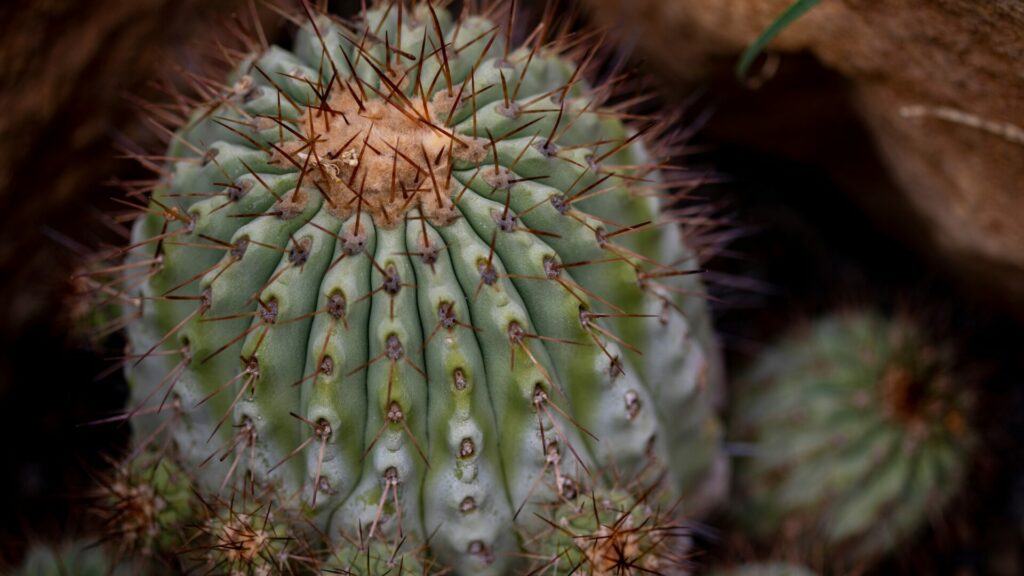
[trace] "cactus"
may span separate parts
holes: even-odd
[[[160,108],[169,142],[167,154],[144,160],[157,174],[157,184],[132,195],[143,198],[115,287],[126,308],[130,349],[124,370],[131,386],[137,450],[167,436],[201,493],[270,493],[326,536],[332,550],[346,541],[367,545],[332,553],[343,563],[360,551],[430,548],[423,557],[458,574],[505,574],[521,563],[523,534],[544,529],[554,501],[573,506],[573,495],[613,489],[624,478],[638,493],[660,495],[641,509],[657,518],[680,498],[701,501],[712,468],[723,463],[713,402],[722,376],[699,273],[698,246],[684,244],[683,225],[696,235],[716,224],[704,208],[670,209],[693,185],[665,178],[666,161],[676,152],[665,121],[632,128],[623,123],[626,104],[606,106],[621,77],[594,89],[583,79],[595,61],[591,38],[556,26],[553,10],[521,47],[513,45],[514,2],[499,22],[467,12],[456,18],[432,4],[391,2],[363,12],[354,25],[310,10],[291,15],[298,28],[291,48],[251,46],[222,84],[203,78],[199,91],[204,95],[178,123]]]
[[[73,540],[57,544],[37,543],[32,545],[21,565],[11,573],[15,576],[127,576],[137,572],[137,567],[114,562],[104,553],[103,549],[85,540]]]
[[[683,526],[672,519],[672,511],[660,511],[651,506],[651,493],[635,498],[630,490],[612,489],[601,489],[553,504],[548,530],[527,536],[524,545],[534,558],[535,573],[570,574],[654,574],[671,573],[677,568],[686,566],[689,536]]]
[[[96,495],[96,506],[106,532],[110,534],[118,558],[151,557],[180,543],[181,530],[193,517],[191,484],[188,475],[172,461],[151,450],[115,466],[112,476],[102,481]]]
[[[971,396],[967,383],[958,379],[951,347],[929,342],[919,326],[906,317],[888,318],[869,310],[829,315],[764,352],[738,384],[730,430],[734,440],[751,442],[752,457],[737,463],[735,479],[739,494],[734,508],[754,536],[772,540],[780,550],[803,556],[809,563],[826,566],[866,564],[905,541],[958,491],[974,439],[969,425]]]
[[[321,567],[321,574],[344,574],[354,576],[370,576],[387,574],[395,576],[415,576],[440,572],[433,567],[430,561],[422,557],[424,550],[414,549],[405,542],[392,546],[377,540],[365,541],[341,539]]]
[[[188,548],[180,559],[189,572],[220,573],[235,575],[255,575],[311,573],[319,564],[301,530],[301,525],[295,518],[296,511],[292,507],[282,505],[273,492],[257,493],[241,493],[228,500],[216,498],[201,500],[200,520],[193,525],[193,533],[187,541]]]

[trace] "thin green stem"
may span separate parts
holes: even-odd
[[[737,78],[741,81],[745,79],[752,63],[768,44],[783,30],[813,7],[819,4],[821,0],[797,0],[782,13],[743,53],[737,66],[736,71]]]

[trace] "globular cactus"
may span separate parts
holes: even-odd
[[[572,34],[551,11],[520,48],[513,45],[514,5],[499,19],[465,12],[457,18],[428,2],[412,8],[392,1],[362,13],[354,24],[306,10],[290,14],[298,28],[291,49],[253,44],[225,80],[196,79],[205,101],[156,110],[171,140],[166,155],[144,159],[158,174],[157,183],[135,193],[141,210],[116,287],[129,312],[130,353],[126,365],[139,445],[167,435],[202,493],[268,493],[302,514],[335,545],[357,541],[430,546],[424,557],[460,574],[505,574],[522,564],[523,533],[543,529],[550,504],[618,485],[618,479],[665,478],[655,487],[632,483],[639,492],[660,495],[642,508],[653,512],[706,493],[708,473],[723,462],[713,404],[721,373],[701,281],[698,246],[684,244],[684,226],[697,235],[718,224],[704,207],[671,209],[694,184],[665,177],[676,148],[666,120],[628,128],[630,98],[608,107],[607,98],[632,89],[618,72],[596,89],[584,80],[596,61],[593,35]]]
[[[197,512],[197,521],[191,526],[193,532],[187,540],[187,548],[181,556],[182,563],[190,572],[256,575],[311,573],[319,566],[319,560],[300,531],[301,525],[293,508],[282,504],[273,494],[258,493],[237,493],[231,499],[201,498],[201,510]]]
[[[528,535],[524,543],[533,558],[536,573],[566,574],[653,574],[670,573],[686,564],[690,537],[683,525],[673,518],[673,510],[659,510],[646,500],[652,494],[612,488],[586,493],[552,504],[547,530]]]
[[[907,317],[889,317],[863,310],[826,316],[764,352],[738,383],[730,429],[733,441],[750,442],[750,457],[736,462],[736,510],[742,522],[757,537],[770,542],[784,554],[800,556],[813,565],[844,570],[867,564],[906,540],[941,509],[961,485],[973,440],[970,423],[972,397],[968,383],[958,376],[951,347],[931,342],[921,328]]]
[[[109,539],[115,550],[115,558],[151,558],[182,543],[183,529],[194,517],[190,477],[172,460],[150,450],[114,466],[113,473],[99,482],[95,505],[101,517],[105,531],[112,535]]]

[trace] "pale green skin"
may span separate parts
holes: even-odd
[[[13,571],[13,576],[126,576],[138,572],[143,566],[129,563],[117,564],[108,557],[103,548],[87,540],[76,540],[58,544],[34,544],[29,550],[20,567]]]
[[[916,325],[904,318],[888,319],[871,312],[859,311],[827,316],[765,351],[736,385],[735,412],[730,422],[731,440],[750,443],[751,457],[737,460],[734,477],[738,491],[733,508],[754,535],[774,544],[781,552],[803,554],[807,561],[837,567],[868,563],[903,542],[943,506],[959,488],[967,466],[972,437],[968,427],[956,432],[948,426],[947,414],[955,411],[966,425],[970,412],[970,394],[966,383],[955,379],[949,351],[929,344]],[[881,395],[883,377],[891,367],[903,367],[924,382],[923,398],[942,401],[943,411],[928,414],[923,435],[914,438],[903,421],[888,416]],[[795,523],[804,528],[794,543],[782,537]]]
[[[126,542],[124,537],[115,539],[110,544],[119,549],[122,555],[130,557],[139,556],[149,556],[173,549],[180,543],[181,534],[187,524],[194,521],[196,511],[194,507],[192,488],[187,475],[171,460],[152,453],[145,453],[122,466],[130,466],[131,475],[119,480],[135,487],[147,486],[155,498],[158,511],[150,527],[151,533],[137,534],[140,540],[136,542]],[[115,521],[109,528],[115,531],[120,527]],[[133,547],[128,549],[127,544]]]
[[[523,278],[543,275],[546,256],[567,263],[614,256],[599,246],[593,231],[552,207],[550,197],[581,190],[597,179],[586,162],[632,134],[617,119],[589,111],[582,82],[572,88],[560,126],[573,125],[555,143],[558,147],[610,139],[598,150],[582,147],[562,152],[571,162],[548,158],[532,145],[543,141],[555,122],[557,111],[506,117],[494,109],[501,101],[499,69],[513,92],[530,49],[512,50],[506,69],[496,67],[504,52],[502,36],[481,56],[486,41],[470,43],[494,24],[472,16],[458,27],[440,10],[456,90],[479,57],[475,86],[498,85],[476,96],[478,134],[502,134],[540,116],[540,122],[497,145],[498,161],[520,177],[548,176],[511,186],[511,214],[542,203],[521,220],[529,229],[556,232],[560,237],[535,235],[523,229],[498,233],[492,262],[499,281],[481,287],[477,263],[488,258],[494,210],[502,211],[507,191],[494,189],[468,164],[454,167],[454,189],[468,188],[457,205],[463,216],[448,226],[409,224],[383,230],[361,215],[366,250],[383,270],[392,264],[406,286],[393,296],[379,289],[383,276],[362,253],[348,254],[336,236],[355,230],[354,216],[343,222],[330,213],[311,187],[303,214],[287,219],[275,216],[230,217],[269,210],[275,199],[247,170],[242,160],[281,196],[296,186],[297,172],[269,165],[269,155],[197,112],[197,122],[179,134],[194,147],[219,150],[214,160],[202,165],[188,144],[173,142],[169,154],[187,158],[169,165],[174,175],[156,197],[195,218],[195,231],[171,241],[208,243],[199,233],[233,243],[245,237],[274,246],[291,247],[290,238],[311,240],[308,262],[297,268],[280,252],[251,243],[237,263],[225,251],[166,244],[164,269],[140,287],[143,295],[156,296],[197,275],[173,294],[194,297],[209,290],[212,307],[192,319],[158,350],[175,351],[187,340],[191,359],[174,388],[186,410],[169,429],[189,464],[197,464],[225,444],[246,420],[256,429],[255,447],[245,447],[235,477],[248,467],[259,484],[274,483],[311,503],[320,439],[283,465],[270,470],[313,433],[289,412],[331,425],[320,477],[330,488],[317,494],[315,513],[333,531],[364,534],[376,519],[388,468],[397,470],[403,533],[430,540],[431,554],[460,574],[503,574],[511,568],[519,545],[512,514],[526,503],[517,520],[523,530],[538,525],[534,503],[555,497],[552,467],[546,463],[532,398],[536,384],[578,427],[549,406],[544,435],[561,446],[561,472],[584,484],[606,472],[628,478],[654,459],[669,466],[668,494],[696,493],[719,451],[718,427],[712,404],[722,376],[701,285],[696,276],[658,278],[658,282],[688,291],[686,297],[661,291],[679,309],[663,304],[654,286],[639,290],[635,270],[623,262],[563,269],[560,276],[633,314],[661,314],[662,318],[605,319],[601,324],[644,352],[642,357],[607,341],[608,353],[621,358],[625,374],[612,378],[609,360],[579,323],[580,301],[554,282]],[[301,28],[292,53],[276,47],[258,58],[259,66],[298,104],[315,99],[308,85],[283,75],[300,73],[329,81],[333,72],[310,25]],[[656,199],[631,195],[615,177],[616,190],[573,205],[579,217],[595,228],[602,225],[582,212],[633,225],[659,216]],[[615,239],[620,246],[682,269],[699,267],[676,226],[670,224]],[[198,307],[193,301],[147,301],[144,318],[128,330],[134,351],[144,352]],[[575,65],[541,49],[533,59],[517,95],[521,104],[565,84]],[[277,91],[246,62],[228,84],[248,75],[263,91],[245,102],[238,95],[217,114],[242,119],[240,112],[278,115]],[[180,353],[150,357],[127,369],[135,400],[144,399],[182,359]],[[272,277],[259,299],[277,299],[277,324],[256,330],[207,361],[200,361],[260,320],[248,317],[225,321],[202,321],[257,310],[252,295]],[[322,18],[319,27],[341,76],[348,70],[342,51],[358,62],[346,32]],[[406,13],[401,48],[418,55],[424,34],[437,43],[429,15]],[[518,349],[513,368],[508,328],[513,321],[530,334],[575,341],[580,345],[525,339],[542,372]],[[214,183],[233,181],[252,185],[245,197],[221,209],[226,197],[198,198],[168,194],[226,189]],[[638,141],[603,161],[605,165],[633,166],[650,161]],[[203,485],[217,489],[232,461],[213,458],[200,470]],[[422,349],[438,322],[439,303],[451,302],[457,319],[473,328],[440,329]],[[324,308],[331,294],[343,293],[347,304],[344,324],[324,313],[283,323]],[[165,219],[156,215],[136,222],[133,242],[160,234]],[[388,336],[398,335],[406,358],[392,364],[386,358],[355,371],[383,353]],[[398,531],[392,492],[376,528],[393,540]],[[465,105],[452,118],[456,133],[472,135],[471,105]],[[415,255],[425,233],[432,246],[445,246],[432,266]],[[406,424],[385,424],[389,372],[391,399],[401,407]],[[294,383],[319,370],[322,350],[333,359],[333,371]],[[378,33],[395,41],[397,24],[392,11]],[[257,378],[243,371],[260,338]],[[589,310],[611,312],[603,303],[576,289]],[[355,69],[368,84],[378,83],[364,59]],[[252,131],[253,139],[277,141],[278,130]],[[635,394],[641,409],[631,418],[626,408],[626,396]],[[302,114],[283,98],[282,117],[292,120]],[[140,419],[140,436],[156,428],[159,418]],[[232,413],[215,434],[214,427],[240,393]],[[424,79],[433,78],[438,67],[431,59],[424,67]],[[233,379],[233,383],[197,408],[192,406]],[[465,438],[473,441],[473,454],[459,457]],[[455,387],[455,369],[463,371],[465,389]],[[471,496],[476,509],[460,512],[460,505]],[[153,243],[131,257],[150,258]],[[380,23],[382,11],[372,11],[368,21]],[[382,46],[366,48],[383,59]],[[442,76],[434,91],[446,89]]]
[[[379,541],[363,542],[361,550],[359,540],[353,541],[342,540],[336,550],[327,559],[320,570],[322,576],[343,574],[349,576],[420,576],[435,572],[430,566],[423,563],[408,543],[397,549]]]

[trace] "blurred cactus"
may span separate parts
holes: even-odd
[[[59,544],[36,543],[30,548],[21,566],[13,571],[13,576],[128,576],[135,573],[130,565],[119,565],[111,560],[101,547],[86,541],[70,541]]]
[[[106,532],[111,534],[110,542],[117,552],[117,557],[149,557],[180,544],[183,527],[195,518],[189,477],[171,460],[160,456],[153,451],[148,451],[140,456],[115,466],[113,474],[100,482],[96,502]]]
[[[950,347],[930,342],[920,327],[907,318],[887,318],[865,310],[825,317],[764,352],[738,384],[730,429],[734,440],[750,442],[752,455],[736,464],[738,493],[734,509],[753,534],[787,552],[805,556],[811,565],[846,566],[863,565],[901,544],[938,512],[961,486],[973,439],[970,423],[972,395],[967,382],[958,379]]]

